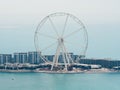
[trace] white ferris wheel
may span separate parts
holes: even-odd
[[[63,61],[62,66],[63,64],[65,68],[67,71],[67,67],[72,64],[73,64],[75,60],[74,59],[77,59],[81,57],[81,56],[85,56],[86,50],[87,50],[88,42],[88,37],[86,29],[83,23],[76,17],[68,13],[58,12],[60,13],[54,13],[47,16],[40,22],[35,32],[35,39],[34,37],[35,46],[38,53],[39,51],[40,56],[45,63],[49,63],[53,66],[51,66],[51,70],[53,70],[54,67],[56,67],[61,64],[61,60]],[[53,60],[50,60],[44,56],[46,55],[53,55]],[[77,56],[77,58],[73,58],[70,53],[75,53],[73,54]]]

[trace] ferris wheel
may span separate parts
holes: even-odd
[[[36,49],[42,59],[45,63],[51,63],[52,67],[51,68],[52,71],[54,67],[60,65],[61,62],[59,61],[63,60],[63,63],[62,63],[65,67],[66,71],[67,69],[67,67],[73,63],[74,63],[75,59],[79,58],[81,56],[85,56],[86,50],[87,50],[88,42],[88,37],[86,29],[83,23],[76,17],[68,13],[58,12],[60,13],[54,13],[47,16],[40,22],[35,32],[35,35],[34,40]],[[50,60],[44,56],[46,55],[53,55],[53,60]],[[74,53],[75,56],[76,54],[76,58],[73,59],[72,55],[69,53]]]

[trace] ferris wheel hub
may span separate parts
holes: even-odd
[[[64,39],[60,37],[59,39],[58,37],[58,43],[64,43]]]

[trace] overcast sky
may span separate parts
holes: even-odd
[[[46,16],[52,13],[59,12],[67,12],[72,14],[78,17],[85,25],[87,29],[89,37],[89,44],[87,52],[87,57],[102,58],[107,58],[120,59],[120,0],[0,0],[0,53],[13,53],[18,51],[22,52],[33,51],[35,50],[34,45],[34,33],[39,22]]]

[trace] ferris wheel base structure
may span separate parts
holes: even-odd
[[[47,16],[40,22],[35,32],[35,36],[34,40],[36,49],[39,54],[41,59],[42,59],[45,64],[51,65],[50,68],[51,71],[57,70],[61,70],[68,71],[68,69],[72,66],[76,64],[76,62],[73,62],[81,59],[80,58],[86,55],[85,54],[87,49],[88,43],[88,38],[87,31],[83,23],[76,17],[71,14],[67,13],[60,12],[58,13],[54,13]],[[77,60],[73,60],[73,59],[69,53],[70,52],[72,52],[77,54],[78,55]],[[44,56],[44,55],[48,55],[46,54],[51,55],[49,54],[54,55],[54,57],[52,61],[51,61]],[[62,59],[63,63],[61,65],[60,60],[61,61]],[[61,60],[60,59],[61,56]]]

